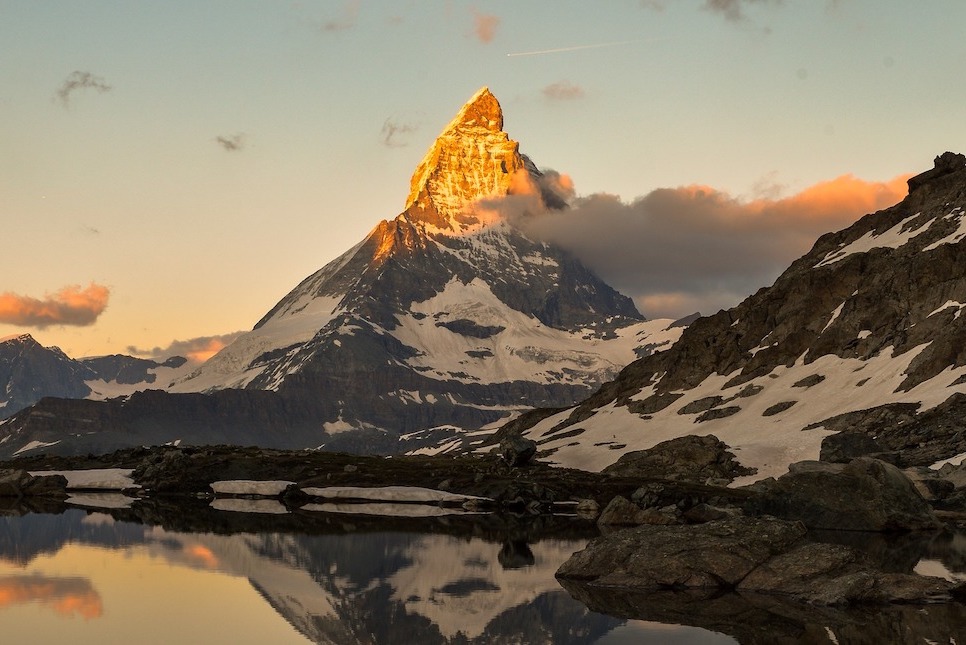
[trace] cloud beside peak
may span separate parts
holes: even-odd
[[[42,329],[54,325],[92,326],[107,307],[110,293],[107,287],[91,283],[86,289],[76,285],[68,286],[53,294],[47,294],[41,299],[7,292],[0,294],[0,323]]]
[[[870,182],[846,175],[814,185],[790,196],[743,200],[716,189],[699,185],[658,189],[627,204],[614,195],[597,194],[577,199],[569,210],[525,219],[523,225],[531,236],[567,249],[609,284],[633,298],[645,316],[678,318],[698,310],[706,314],[732,306],[761,287],[771,284],[790,263],[807,252],[821,234],[847,227],[863,215],[893,205],[905,197],[907,174],[885,182]]]
[[[56,92],[56,96],[59,101],[65,108],[69,107],[71,96],[76,92],[86,90],[93,90],[99,93],[104,93],[109,91],[113,88],[103,78],[84,71],[73,71],[65,80],[61,86]]]

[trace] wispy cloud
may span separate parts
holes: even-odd
[[[40,299],[8,292],[0,294],[0,323],[41,329],[56,325],[85,326],[93,325],[107,306],[110,293],[107,287],[92,283],[86,288],[82,288],[78,285],[67,286],[53,294],[47,294]]]
[[[245,136],[243,132],[230,135],[222,135],[214,137],[214,141],[226,151],[231,152],[240,151],[245,145]]]
[[[471,8],[474,20],[474,35],[481,43],[489,43],[494,39],[497,29],[501,22],[501,18],[498,16],[479,12],[475,7]]]
[[[385,146],[393,148],[409,146],[408,136],[418,130],[418,125],[393,120],[390,118],[384,122],[381,132],[382,136],[382,142]]]
[[[582,98],[585,94],[583,88],[575,84],[568,81],[560,81],[546,86],[541,91],[544,97],[549,100],[556,101],[572,100]]]
[[[746,5],[757,4],[781,4],[783,0],[705,0],[703,8],[712,12],[718,13],[731,21],[741,21],[746,19],[746,15],[744,9]]]
[[[357,22],[360,5],[360,0],[350,0],[343,8],[341,16],[323,22],[320,27],[323,32],[334,32],[347,30],[355,26]]]
[[[246,332],[238,331],[232,333],[210,336],[204,336],[183,340],[176,340],[165,347],[157,346],[151,349],[144,349],[133,346],[127,346],[126,351],[133,355],[149,357],[155,360],[164,360],[173,356],[183,356],[193,363],[201,364]]]
[[[84,71],[73,71],[65,80],[61,86],[56,92],[56,98],[66,109],[70,104],[71,97],[76,91],[93,90],[99,93],[104,93],[109,91],[113,88],[103,78]]]

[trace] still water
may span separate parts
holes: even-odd
[[[11,511],[0,518],[0,634],[3,642],[58,643],[375,643],[594,643],[604,645],[639,643],[860,643],[864,642],[965,643],[966,616],[961,605],[854,610],[847,612],[737,596],[670,593],[639,595],[560,585],[553,575],[558,566],[597,532],[572,518],[467,517],[383,518],[320,512],[285,516],[221,511],[200,505],[194,508],[87,510],[71,508],[54,513]],[[950,576],[966,575],[966,539],[947,535],[939,542],[880,543],[862,538],[869,552],[879,551],[899,568],[917,567]]]

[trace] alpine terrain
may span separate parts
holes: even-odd
[[[525,236],[515,218],[553,215],[546,212],[567,207],[555,174],[542,174],[503,130],[502,107],[486,87],[469,100],[439,136],[415,170],[404,210],[393,220],[380,222],[364,240],[301,282],[246,333],[191,374],[166,387],[170,394],[147,392],[81,410],[64,401],[45,401],[0,426],[4,452],[42,443],[57,453],[91,449],[92,431],[81,432],[71,417],[97,418],[97,427],[114,435],[110,445],[180,440],[186,443],[252,443],[281,447],[319,447],[366,452],[390,452],[451,440],[458,429],[478,429],[535,406],[568,406],[582,400],[636,357],[668,347],[682,331],[669,320],[645,321],[630,299],[618,293],[564,251]],[[107,434],[95,443],[103,449]]]
[[[865,453],[888,453],[903,466],[936,465],[943,460],[966,457],[966,242],[966,156],[947,152],[936,158],[935,168],[909,179],[909,195],[895,206],[863,217],[847,229],[822,236],[808,254],[793,263],[771,287],[762,289],[733,309],[694,321],[669,350],[641,358],[579,405],[568,409],[531,412],[505,427],[501,433],[522,431],[558,464],[592,470],[604,469],[625,453],[685,435],[715,435],[731,447],[742,464],[758,471],[744,480],[782,475],[790,462],[819,458],[821,453],[851,445],[852,457]]]
[[[43,347],[29,333],[0,340],[0,418],[8,417],[46,396],[69,398],[101,399],[131,394],[136,391],[164,385],[185,372],[186,358],[175,356],[162,362],[122,355],[77,359],[72,359],[57,347]]]

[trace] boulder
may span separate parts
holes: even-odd
[[[844,465],[821,462],[800,462],[791,466],[789,472],[776,480],[770,478],[746,487],[759,493],[745,503],[746,512],[757,515],[766,514],[789,520],[799,520],[809,528],[862,531],[886,531],[934,529],[942,526],[929,505],[906,475],[893,465],[867,457],[861,457]]]
[[[822,440],[819,461],[835,463],[847,463],[853,459],[884,451],[883,447],[870,435],[860,432],[841,432],[827,436]]]
[[[507,434],[500,442],[499,447],[499,453],[504,460],[512,467],[518,467],[528,465],[536,453],[537,449],[537,444],[533,441],[515,433]]]
[[[703,483],[712,480],[732,481],[735,477],[755,473],[754,469],[742,467],[726,444],[713,435],[700,436],[688,435],[659,443],[650,449],[625,453],[613,464],[602,470],[604,474],[625,477],[638,477],[644,479],[662,479]]]
[[[47,497],[66,498],[67,479],[63,475],[33,476],[26,471],[18,469],[2,469],[0,473],[0,498],[12,498],[19,499],[27,497]]]

